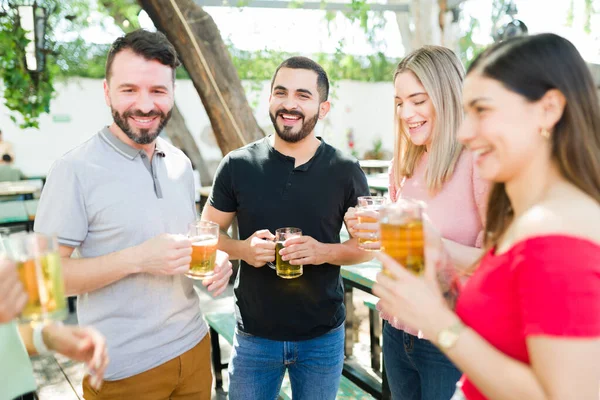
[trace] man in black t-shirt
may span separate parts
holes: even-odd
[[[315,124],[329,112],[327,75],[320,65],[307,58],[294,56],[279,65],[272,82],[269,111],[276,133],[232,152],[223,159],[217,171],[211,195],[201,219],[217,222],[225,232],[237,215],[240,240],[234,240],[223,234],[219,242],[219,248],[241,262],[234,289],[237,324],[231,361],[229,365],[230,380],[229,399],[276,399],[286,368],[289,373],[294,399],[335,399],[343,366],[344,328],[345,313],[340,265],[356,264],[372,257],[358,248],[355,238],[341,244],[339,234],[346,210],[357,204],[357,197],[369,194],[366,178],[356,160],[342,153],[315,136]],[[294,279],[282,279],[266,264],[275,260],[274,230],[284,227],[296,227],[302,230],[303,236],[286,240],[280,254],[293,265],[303,265],[303,275]]]

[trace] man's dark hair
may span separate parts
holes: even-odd
[[[271,82],[271,90],[273,89],[273,85],[278,72],[281,68],[304,69],[314,71],[317,75],[317,87],[319,94],[319,98],[320,102],[328,101],[329,81],[325,70],[316,62],[306,57],[296,56],[283,61],[277,68]]]
[[[3,154],[2,159],[3,161],[7,163],[11,163],[12,161],[12,157],[8,154]]]
[[[175,79],[175,70],[181,64],[178,58],[177,53],[174,47],[163,33],[159,32],[152,32],[142,29],[138,29],[116,39],[109,50],[106,62],[105,75],[108,82],[110,79],[111,67],[115,57],[119,52],[129,49],[138,55],[143,57],[147,60],[155,60],[164,65],[171,67],[173,71],[173,79]]]

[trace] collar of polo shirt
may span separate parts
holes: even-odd
[[[134,159],[144,151],[142,150],[136,149],[127,144],[122,141],[117,137],[110,131],[108,125],[100,132],[100,136],[112,147],[120,154],[132,160]],[[166,154],[161,147],[160,142],[156,141],[154,152],[157,156],[166,157]]]

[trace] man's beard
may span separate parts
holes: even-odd
[[[270,113],[270,117],[276,132],[279,137],[286,142],[291,143],[296,143],[307,137],[314,129],[318,121],[318,113],[308,120],[305,120],[304,114],[298,111],[288,111],[284,109],[280,109],[274,114]],[[282,130],[278,127],[277,118],[280,114],[296,115],[300,117],[303,121],[299,131],[295,133],[291,132],[296,126],[284,126]]]
[[[122,116],[119,112],[111,107],[114,122],[126,135],[129,138],[136,143],[141,145],[150,144],[156,139],[171,117],[172,111],[171,109],[166,115],[160,111],[156,110],[153,110],[147,113],[144,113],[139,110],[132,110],[124,112]],[[159,126],[154,131],[150,131],[150,129],[139,129],[139,133],[135,134],[129,123],[129,117],[135,117],[146,118],[159,117],[160,121]]]

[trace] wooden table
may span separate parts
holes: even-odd
[[[359,160],[359,165],[367,175],[377,173],[382,173],[387,172],[391,161],[389,160]]]
[[[40,186],[37,182],[23,181],[16,181],[12,182],[0,182],[0,196],[10,196],[23,195],[25,199],[33,199],[33,194],[40,190]]]
[[[344,302],[346,307],[345,338],[345,355],[347,359],[352,357],[354,323],[354,318],[353,289],[358,289],[366,292],[372,295],[372,289],[375,282],[377,273],[381,271],[381,266],[379,262],[375,261],[370,261],[360,264],[341,267],[341,274],[344,284]],[[391,395],[385,373],[385,363],[383,366],[382,379],[381,383],[377,381],[365,372],[364,368],[352,363],[346,362],[344,366],[343,374],[360,387],[376,397],[382,399],[391,399]],[[373,346],[374,337],[373,332],[373,325],[375,321],[371,320],[371,352],[375,347],[379,349],[379,346]],[[372,354],[372,359],[380,356],[377,354]],[[376,339],[378,342],[380,334],[378,334]],[[379,316],[377,315],[377,322],[379,322]],[[340,234],[343,237],[348,234]]]
[[[388,191],[389,179],[388,175],[385,173],[378,174],[372,175],[367,175],[367,182],[369,187],[371,191],[378,195],[384,195]]]
[[[32,231],[39,200],[35,199],[30,200],[17,200],[0,202],[0,226],[25,225],[27,231]]]

